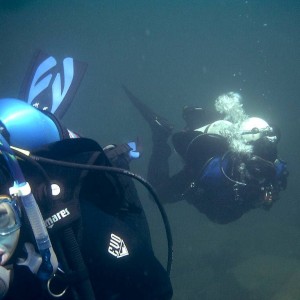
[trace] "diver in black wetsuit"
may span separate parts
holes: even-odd
[[[10,99],[0,99],[0,107],[1,133],[13,148],[22,172],[32,191],[46,224],[58,264],[53,263],[51,271],[41,268],[46,266],[35,244],[29,220],[17,197],[18,209],[6,210],[7,204],[2,204],[0,198],[0,230],[4,227],[6,236],[12,236],[10,248],[6,240],[0,234],[0,247],[2,259],[0,265],[3,270],[11,270],[11,275],[5,279],[9,288],[5,299],[13,300],[58,299],[73,299],[109,299],[122,300],[133,299],[166,300],[172,298],[172,288],[168,274],[156,258],[153,252],[148,225],[134,185],[130,178],[110,172],[111,166],[128,169],[132,148],[125,145],[119,147],[111,146],[103,150],[95,141],[77,136],[65,128],[52,114],[40,111],[21,101]],[[0,194],[8,195],[14,178],[5,163],[6,155],[0,155]],[[16,211],[12,229],[6,228],[10,223],[5,220]],[[20,148],[30,151],[30,156],[21,153]],[[75,164],[88,165],[95,168],[82,168]],[[99,172],[98,167],[108,168]]]
[[[169,203],[184,200],[195,206],[198,210],[214,222],[224,224],[234,221],[251,209],[259,207],[269,209],[279,197],[279,192],[286,188],[288,173],[285,162],[278,158],[277,151],[277,144],[280,138],[279,131],[260,118],[248,118],[243,110],[239,95],[235,93],[229,93],[218,98],[215,105],[219,114],[210,112],[198,107],[183,107],[183,117],[186,122],[185,130],[172,134],[173,128],[166,119],[156,114],[123,86],[124,91],[133,104],[138,109],[150,126],[152,133],[153,146],[148,169],[148,179],[156,189],[161,200],[165,203]],[[170,137],[175,150],[183,160],[185,166],[176,174],[170,176],[168,161],[172,151],[168,141]],[[223,120],[221,114],[225,115]]]

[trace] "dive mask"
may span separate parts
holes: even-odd
[[[0,196],[0,265],[4,265],[9,259],[13,254],[15,250],[18,243],[21,224],[20,219],[19,212],[16,201],[11,199],[6,196]]]
[[[1,196],[3,197],[0,197],[0,237],[9,235],[19,229],[21,225],[18,208],[17,205],[16,200],[11,200],[10,198]]]

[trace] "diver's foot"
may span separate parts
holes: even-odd
[[[135,107],[136,107],[147,122],[149,125],[152,131],[153,135],[159,135],[163,136],[168,137],[170,136],[172,132],[174,127],[168,121],[168,120],[158,115],[151,110],[147,105],[142,102],[128,90],[126,86],[122,85],[123,88],[126,94]]]

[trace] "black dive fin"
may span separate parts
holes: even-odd
[[[159,131],[167,135],[170,135],[173,129],[173,127],[166,118],[160,116],[152,111],[147,105],[142,102],[135,96],[128,89],[126,86],[122,85],[123,88],[127,96],[133,104],[136,107],[143,117],[148,123],[153,131]]]
[[[19,94],[19,98],[33,106],[34,106],[41,110],[45,110],[50,112],[60,119],[63,117],[73,100],[76,92],[87,68],[87,64],[76,60],[71,57],[66,57],[62,60],[58,60],[51,56],[41,51],[38,51],[33,58],[23,81]]]

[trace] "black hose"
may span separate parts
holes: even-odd
[[[78,277],[74,284],[72,285],[78,293],[79,299],[84,300],[96,300],[93,290],[83,258],[77,241],[73,230],[70,226],[66,228],[61,231],[61,241],[66,259],[67,260],[67,264],[70,270],[74,275]]]

